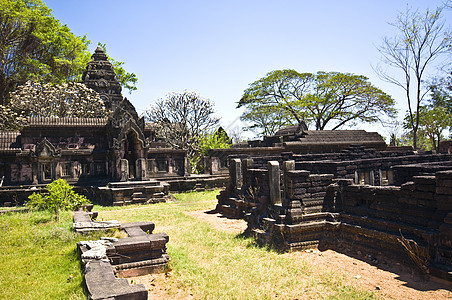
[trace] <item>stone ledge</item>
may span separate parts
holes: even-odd
[[[138,300],[147,299],[148,295],[148,292],[144,285],[140,284],[134,285],[129,285],[127,279],[120,278],[116,278],[113,269],[110,264],[107,262],[96,260],[92,260],[86,263],[84,272],[85,276],[85,281],[88,292],[88,299],[96,300],[99,299],[118,299]]]

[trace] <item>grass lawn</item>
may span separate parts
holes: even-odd
[[[0,299],[86,299],[83,289],[79,259],[76,254],[76,242],[81,240],[97,238],[101,235],[82,236],[71,231],[72,223],[72,214],[68,212],[62,214],[61,223],[55,221],[51,214],[44,212],[26,212],[24,213],[8,213],[0,215],[0,230],[2,238],[0,240]]]
[[[176,194],[178,201],[141,206],[115,207],[95,207],[99,212],[99,219],[110,220],[115,219],[122,222],[153,221],[156,225],[156,232],[166,232],[170,237],[168,252],[171,258],[169,273],[166,282],[168,295],[191,295],[196,299],[305,299],[309,298],[322,299],[374,299],[375,295],[346,285],[340,270],[315,271],[308,261],[293,260],[287,255],[277,253],[269,249],[257,247],[252,240],[237,235],[216,230],[208,224],[187,215],[183,212],[189,211],[214,209],[216,202],[215,196],[218,192]],[[85,299],[82,278],[75,243],[80,240],[98,238],[78,235],[71,231],[71,214],[63,214],[61,223],[54,222],[48,213],[15,213],[0,215],[0,228],[3,237],[0,242],[0,299]]]

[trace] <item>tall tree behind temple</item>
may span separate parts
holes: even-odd
[[[417,140],[417,136],[420,125],[420,111],[423,105],[424,98],[428,93],[428,86],[425,79],[428,75],[429,70],[433,65],[434,61],[442,57],[447,60],[439,63],[443,66],[450,62],[450,56],[452,32],[445,26],[445,22],[442,16],[442,8],[438,8],[433,11],[426,10],[425,12],[414,11],[408,8],[404,13],[399,13],[396,21],[392,24],[398,31],[394,37],[388,37],[384,38],[383,43],[379,50],[382,56],[383,63],[392,68],[392,72],[388,72],[380,67],[377,68],[377,74],[383,79],[402,88],[405,93],[408,107],[408,121],[413,137],[413,147],[418,149]]]
[[[314,126],[316,130],[324,130],[329,126],[332,130],[358,122],[383,122],[386,117],[393,118],[396,113],[393,99],[382,91],[371,84],[365,76],[346,73],[333,72],[301,73],[289,69],[269,72],[266,76],[250,84],[239,101],[237,107],[245,107],[245,111],[240,118],[253,124],[248,128],[260,128],[263,134],[272,134],[276,131],[290,124],[297,125],[302,128],[305,122]]]
[[[74,35],[66,25],[62,25],[59,21],[53,17],[52,12],[41,0],[1,0],[0,5],[0,104],[7,105],[9,93],[14,91],[16,87],[30,80],[41,83],[60,84],[66,82],[79,81],[87,63],[90,59],[91,55],[88,49],[90,42],[85,35],[81,37]],[[137,78],[135,74],[126,72],[122,66],[124,62],[114,61],[114,69],[121,85],[131,91],[136,89],[135,85]]]
[[[17,86],[29,80],[52,83],[60,83],[75,80],[81,75],[86,64],[90,58],[90,54],[87,49],[89,42],[85,36],[81,37],[74,36],[66,25],[62,25],[53,16],[50,9],[40,0],[1,0],[0,9],[0,104],[6,104],[9,92],[14,90]]]
[[[192,171],[196,172],[196,163],[200,150],[200,139],[207,133],[216,127],[220,121],[214,114],[214,103],[195,92],[185,91],[181,93],[170,93],[164,98],[160,99],[146,111],[147,120],[156,126],[158,138],[164,139],[172,148],[185,150],[192,164]]]

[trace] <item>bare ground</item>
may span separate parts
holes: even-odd
[[[350,249],[344,249],[344,254],[331,250],[321,251],[313,249],[304,251],[282,254],[296,259],[308,261],[312,265],[311,272],[323,273],[327,270],[341,270],[346,284],[359,287],[376,293],[380,297],[384,299],[452,299],[452,283],[432,277],[427,278],[418,274],[412,269],[397,262],[386,258],[374,258],[360,252],[354,252]],[[170,281],[170,277],[164,274],[152,274],[144,276],[129,278],[135,283],[143,283],[149,290],[149,299],[192,299],[193,295],[181,290],[169,293],[166,287]],[[240,234],[246,229],[246,223],[242,220],[228,219],[219,214],[203,211],[193,211],[186,214],[208,223],[218,230]]]

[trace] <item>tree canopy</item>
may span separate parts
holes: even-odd
[[[238,107],[245,107],[246,111],[242,115],[241,120],[252,122],[251,128],[260,128],[264,134],[272,134],[283,126],[294,125],[304,126],[304,122],[314,126],[316,130],[323,130],[327,128],[336,129],[353,122],[370,122],[383,121],[385,115],[392,118],[396,115],[393,98],[371,84],[365,76],[336,72],[300,73],[294,70],[276,70],[269,73],[264,77],[251,84],[238,103]]]
[[[200,149],[200,139],[206,134],[217,126],[220,119],[214,116],[214,104],[209,100],[194,92],[185,91],[181,93],[170,93],[164,98],[160,99],[146,111],[147,120],[157,125],[157,136],[164,139],[172,148],[186,150],[189,158],[194,162],[199,155]]]
[[[440,142],[444,139],[444,131],[452,126],[452,115],[445,107],[430,105],[425,106],[421,106],[419,110],[419,126],[418,137],[421,139],[425,139],[430,142],[430,146],[432,150],[438,150]],[[410,121],[410,116],[407,114],[404,120],[404,128],[408,130],[410,136],[412,137],[412,129]],[[424,144],[423,143],[419,143],[418,147]],[[413,117],[417,118],[417,114]]]
[[[90,57],[87,49],[89,42],[85,36],[81,37],[74,36],[66,25],[62,24],[52,16],[51,10],[40,0],[3,0],[0,5],[0,104],[6,104],[6,100],[10,91],[14,90],[17,86],[24,83],[29,79],[42,82],[57,83],[74,80],[80,75]]]
[[[0,105],[7,105],[8,95],[20,85],[29,80],[40,82],[56,84],[80,80],[83,71],[91,55],[88,49],[89,41],[85,35],[80,37],[73,34],[67,26],[62,24],[52,16],[52,11],[40,0],[1,0],[0,5]],[[115,63],[115,70],[122,85],[130,90],[135,89],[136,76],[132,73],[125,72],[120,61]]]

